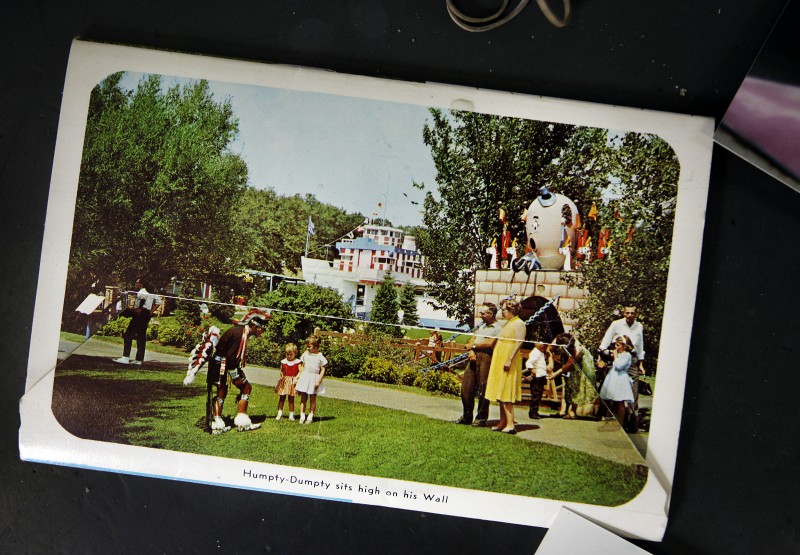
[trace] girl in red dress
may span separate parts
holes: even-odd
[[[281,376],[275,388],[275,393],[279,395],[278,410],[276,420],[281,420],[283,413],[283,409],[285,400],[288,394],[289,400],[289,420],[294,421],[294,403],[296,392],[296,386],[301,362],[298,356],[298,347],[292,343],[288,343],[285,348],[286,357],[281,362]]]

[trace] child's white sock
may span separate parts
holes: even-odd
[[[282,410],[278,410],[277,415],[275,419],[278,420],[280,420],[282,417]]]
[[[289,415],[288,419],[291,421],[294,421],[295,419],[294,412],[290,412]]]
[[[304,423],[306,419],[306,417],[305,413],[301,412],[300,415],[299,421],[300,423]]]
[[[305,421],[306,424],[308,424],[312,423],[314,415],[313,411],[312,413],[311,411]]]

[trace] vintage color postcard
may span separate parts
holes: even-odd
[[[224,486],[547,527],[562,506],[627,536],[659,540],[665,528],[674,471],[702,237],[713,131],[710,119],[435,84],[389,81],[316,70],[75,41],[68,67],[53,170],[20,433],[22,459]]]

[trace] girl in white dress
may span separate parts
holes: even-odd
[[[600,396],[603,400],[613,402],[613,411],[620,425],[624,425],[627,410],[631,410],[634,399],[631,379],[627,370],[631,366],[633,345],[629,337],[621,335],[615,339],[615,346],[613,366],[603,382],[600,392]]]
[[[301,395],[300,410],[300,423],[310,424],[313,420],[316,404],[316,395],[326,393],[322,384],[328,360],[319,352],[320,340],[316,335],[310,335],[306,341],[307,350],[300,356],[301,372],[295,390]],[[307,417],[305,413],[306,401],[310,395],[310,411]]]

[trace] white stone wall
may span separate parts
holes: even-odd
[[[515,292],[519,301],[532,296],[540,296],[550,299],[559,294],[559,299],[556,306],[559,312],[566,331],[570,331],[576,322],[566,316],[566,312],[575,309],[587,294],[584,289],[571,287],[561,278],[568,272],[554,271],[533,271],[529,276],[522,272],[517,273],[512,280],[512,272],[508,270],[477,270],[475,278],[475,316],[477,321],[477,311],[483,303],[488,302],[499,304],[500,300]]]

